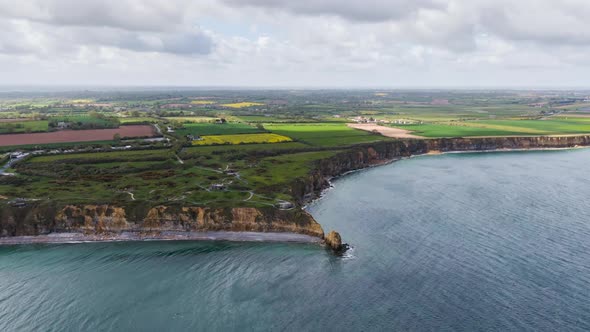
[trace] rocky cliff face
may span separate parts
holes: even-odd
[[[23,208],[15,208],[7,207],[2,209],[0,223],[0,236],[16,236],[46,234],[54,232],[81,232],[87,234],[119,233],[124,231],[145,232],[174,231],[242,231],[265,232],[289,232],[309,235],[323,238],[323,229],[307,212],[300,210],[285,211],[272,208],[237,208],[216,209],[197,207],[158,206],[148,209],[146,215],[139,215],[128,212],[122,207],[107,205],[69,205],[61,207],[57,207],[50,204],[37,204]]]
[[[292,186],[292,194],[298,201],[302,205],[320,196],[322,190],[329,186],[329,180],[347,172],[381,164],[405,157],[422,154],[457,151],[484,151],[510,149],[559,148],[569,148],[579,146],[590,146],[590,135],[583,136],[539,137],[505,137],[471,138],[416,139],[404,140],[366,144],[353,148],[327,159],[319,161],[314,169],[307,178],[296,181]]]

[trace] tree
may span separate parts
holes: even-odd
[[[113,140],[117,142],[117,143],[120,142],[121,138],[120,134],[118,133],[116,133],[115,135],[114,133]]]

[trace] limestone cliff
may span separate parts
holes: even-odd
[[[123,207],[107,205],[69,205],[58,207],[49,203],[44,204],[32,204],[24,208],[3,207],[1,212],[0,227],[0,236],[15,236],[47,234],[54,232],[82,232],[88,234],[117,233],[125,231],[140,232],[181,231],[242,231],[265,232],[289,232],[314,236],[323,238],[323,229],[306,211],[298,210],[285,211],[272,208],[250,208],[246,207],[224,208],[183,207],[171,206],[158,206],[149,208],[144,215],[128,211]]]
[[[364,144],[347,150],[332,157],[319,161],[313,171],[305,178],[299,179],[292,184],[292,194],[297,200],[299,204],[303,205],[319,196],[322,190],[328,188],[330,179],[349,172],[411,156],[432,153],[445,152],[507,150],[521,149],[568,148],[579,146],[590,146],[590,135],[578,136],[516,137],[457,138],[425,139],[412,139]]]

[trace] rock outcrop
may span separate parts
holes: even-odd
[[[343,245],[341,237],[339,233],[335,231],[331,231],[328,235],[325,236],[324,240],[327,247],[331,249],[335,252],[341,252],[345,249],[345,245]]]

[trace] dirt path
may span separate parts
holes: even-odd
[[[424,138],[424,137],[413,135],[410,131],[397,128],[383,126],[375,124],[358,124],[348,124],[349,127],[362,130],[371,132],[375,131],[386,137],[399,138]]]
[[[174,154],[180,164],[184,164],[184,162],[176,153]]]

